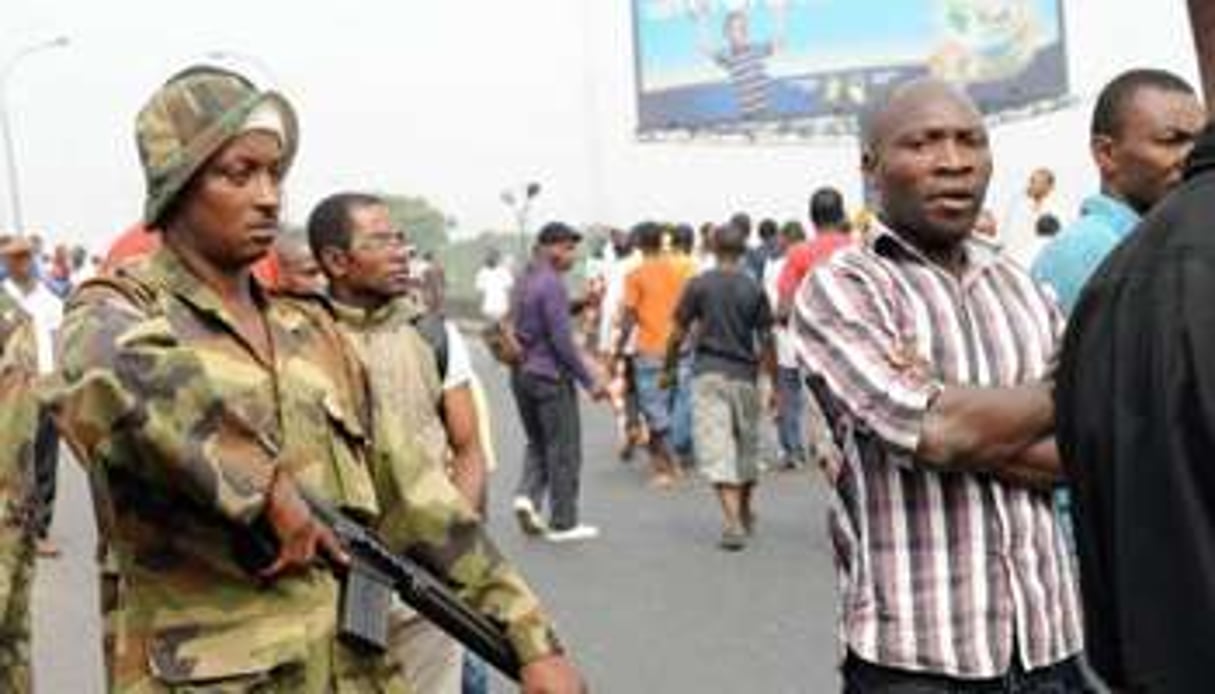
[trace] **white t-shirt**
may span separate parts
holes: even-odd
[[[475,375],[473,369],[467,343],[463,336],[452,321],[444,321],[447,345],[447,360],[446,371],[442,387],[444,391],[467,385],[472,381]]]
[[[475,288],[482,296],[482,302],[481,309],[484,316],[495,320],[501,318],[508,312],[510,292],[513,285],[514,279],[510,271],[502,265],[494,267],[483,266],[477,273],[475,277]]]
[[[787,256],[783,254],[780,258],[766,260],[763,272],[763,288],[773,311],[777,310],[779,303],[778,279],[786,262]],[[798,364],[795,348],[787,327],[775,324],[773,331],[778,366],[785,368],[797,368]]]
[[[613,259],[606,268],[604,278],[605,286],[602,304],[599,345],[606,350],[614,349],[615,329],[620,318],[624,296],[624,286],[627,275],[641,263],[641,252],[634,251],[625,257]],[[632,353],[631,343],[635,340],[635,331],[625,351]]]
[[[35,281],[33,290],[27,294],[11,279],[5,279],[3,288],[30,316],[33,322],[37,349],[38,370],[41,375],[54,371],[55,367],[54,355],[56,334],[62,319],[62,301],[40,281]]]

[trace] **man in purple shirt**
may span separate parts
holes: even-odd
[[[580,419],[575,381],[598,401],[607,395],[605,383],[590,372],[573,340],[571,305],[562,276],[574,265],[581,234],[561,222],[545,224],[538,236],[535,254],[512,298],[513,325],[524,354],[521,363],[512,370],[511,384],[527,439],[523,470],[514,501],[514,511],[524,532],[558,542],[596,538],[597,528],[580,523],[577,508],[581,465]],[[551,520],[546,524],[538,512],[547,493]]]

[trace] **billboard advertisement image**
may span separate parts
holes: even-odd
[[[934,74],[963,86],[987,114],[1024,108],[1035,103],[1063,98],[1068,93],[1062,0],[633,0],[639,133],[669,130],[744,130],[758,126],[818,119],[852,120],[876,91],[911,77]]]

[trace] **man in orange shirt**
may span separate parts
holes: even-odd
[[[669,488],[674,482],[679,469],[675,465],[670,443],[672,398],[671,392],[660,387],[659,382],[664,363],[667,341],[673,328],[673,315],[687,277],[674,261],[662,254],[662,227],[652,222],[643,222],[634,228],[632,234],[643,256],[641,264],[626,275],[620,336],[615,348],[615,357],[623,354],[624,348],[635,331],[635,381],[641,410],[650,433],[648,446],[654,470],[651,484],[658,488]]]

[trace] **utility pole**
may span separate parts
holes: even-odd
[[[1189,14],[1206,104],[1210,113],[1215,114],[1215,0],[1188,0]]]
[[[2,135],[6,157],[6,169],[10,202],[10,212],[13,234],[25,235],[24,222],[21,205],[17,159],[10,113],[9,92],[9,84],[11,77],[22,60],[38,52],[48,49],[66,46],[70,40],[65,36],[60,36],[25,47],[18,51],[0,70],[0,135]]]

